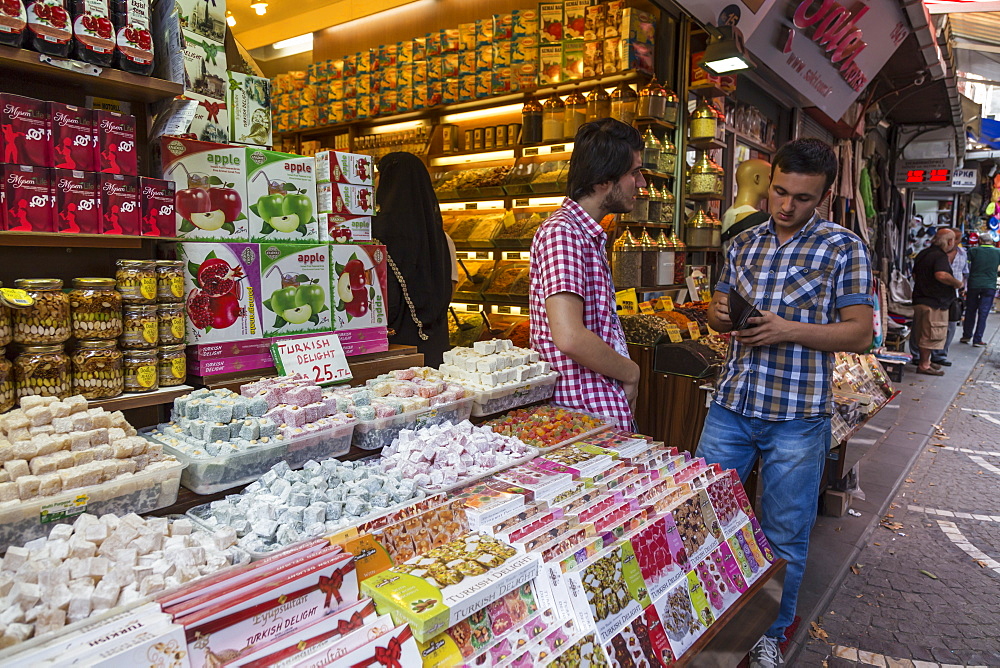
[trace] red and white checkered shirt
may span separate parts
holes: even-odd
[[[569,292],[580,296],[584,303],[583,319],[585,327],[596,334],[620,354],[628,358],[627,344],[616,311],[615,293],[606,252],[607,236],[601,226],[575,201],[565,197],[560,208],[541,225],[534,236],[531,247],[530,282],[530,335],[532,348],[560,374],[553,401],[558,404],[603,415],[614,420],[620,428],[631,429],[633,416],[621,381],[597,373],[568,358],[554,344],[546,312],[545,299],[558,293]]]

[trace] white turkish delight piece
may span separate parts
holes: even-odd
[[[190,520],[182,518],[173,521],[170,526],[170,532],[172,536],[185,536],[191,534],[193,530],[193,525]]]
[[[152,574],[142,580],[139,587],[140,594],[144,596],[149,596],[166,588],[165,580],[163,576],[158,574]]]
[[[50,603],[40,608],[34,626],[34,632],[37,637],[60,629],[66,624],[66,615],[65,611]]]
[[[12,481],[15,483],[20,476],[30,475],[30,467],[27,461],[20,459],[12,459],[4,463],[4,468],[8,473]]]
[[[37,583],[19,582],[15,582],[8,595],[8,599],[20,606],[22,610],[26,610],[34,606],[40,599],[41,594],[39,585]]]
[[[83,531],[83,536],[87,541],[99,546],[106,540],[109,535],[108,526],[100,522],[86,526],[86,527]]]

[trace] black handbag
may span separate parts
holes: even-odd
[[[949,307],[949,322],[957,322],[962,320],[964,306],[962,298],[957,298],[952,301]]]

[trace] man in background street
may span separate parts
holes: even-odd
[[[958,299],[949,307],[949,317],[947,333],[944,348],[933,351],[931,358],[932,363],[947,367],[953,364],[947,357],[959,324],[962,320],[969,268],[968,251],[960,244],[956,242],[953,248],[948,254],[953,276],[962,280],[963,285],[960,289]],[[954,228],[949,228],[957,240],[960,238],[960,232]],[[975,244],[969,243],[970,247]]]
[[[965,309],[962,343],[967,343],[971,340],[974,346],[985,346],[983,339],[987,318],[992,308],[994,299],[997,293],[997,275],[1000,264],[1000,252],[989,235],[981,236],[982,246],[971,248],[968,253],[970,267],[969,284]]]
[[[955,233],[948,228],[941,228],[936,234],[930,246],[919,253],[914,261],[913,274],[914,284],[912,301],[914,310],[913,331],[919,351],[917,374],[944,376],[942,368],[930,360],[933,351],[942,349],[946,341],[950,305],[957,297],[956,291],[962,287],[962,281],[953,275],[948,255],[957,242]]]

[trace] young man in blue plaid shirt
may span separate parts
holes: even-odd
[[[727,468],[735,468],[745,482],[759,457],[762,488],[760,522],[775,554],[789,561],[778,618],[751,652],[751,666],[770,667],[783,663],[779,647],[786,628],[794,619],[798,591],[806,564],[810,531],[815,520],[820,481],[831,440],[831,380],[834,351],[865,351],[872,342],[873,322],[872,277],[868,255],[861,239],[841,226],[819,218],[814,209],[828,196],[839,166],[831,146],[810,138],[787,143],[775,155],[768,198],[770,220],[734,238],[707,314],[710,325],[721,333],[733,330],[728,297],[735,290],[762,313],[748,320],[746,328],[733,333],[730,353],[696,453]]]

